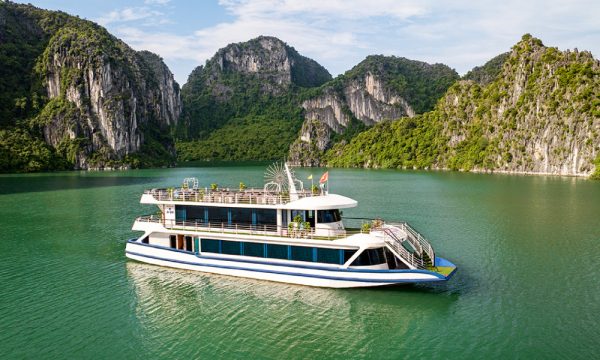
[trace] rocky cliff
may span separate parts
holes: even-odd
[[[433,65],[403,58],[379,56],[370,56],[347,73],[326,84],[314,95],[302,103],[305,118],[299,138],[291,145],[289,156],[289,161],[306,166],[319,166],[322,153],[330,147],[333,135],[346,133],[345,139],[351,138],[356,131],[383,121],[396,119],[405,116],[412,117],[416,114],[432,109],[435,103],[458,77],[455,71],[442,64]]]
[[[392,123],[383,124],[357,136],[351,144],[337,146],[327,155],[330,165],[345,166],[443,168],[462,170],[511,172],[585,176],[591,175],[600,156],[600,64],[588,51],[561,51],[556,48],[544,46],[541,41],[526,34],[504,59],[494,78],[483,81],[461,80],[451,87],[432,112],[410,119],[405,118]]]
[[[600,63],[590,52],[574,50],[561,51],[556,48],[544,46],[540,40],[527,35],[511,51],[496,79],[485,87],[473,82],[460,82],[448,93],[439,107],[448,121],[444,126],[443,135],[449,139],[448,145],[453,150],[440,157],[440,163],[460,168],[471,168],[482,171],[490,170],[512,172],[586,176],[591,174],[594,168],[593,163],[600,150]],[[472,161],[454,164],[453,160],[460,151],[461,147],[472,142],[474,137],[487,142],[479,163]]]
[[[182,89],[183,112],[178,134],[178,155],[181,160],[210,159],[234,159],[239,160],[283,158],[302,122],[300,102],[300,96],[306,88],[318,86],[331,79],[331,75],[316,62],[301,55],[293,48],[277,38],[262,36],[243,43],[231,44],[220,50],[204,65],[195,69]],[[233,138],[232,134],[254,134],[259,138],[251,139],[243,149],[239,148],[240,138]]]
[[[174,151],[169,129],[176,125],[181,111],[179,88],[170,71],[158,56],[148,52],[137,52],[96,24],[58,12],[44,11],[31,6],[2,3],[0,9],[4,24],[17,22],[28,24],[17,32],[13,29],[4,33],[16,38],[27,38],[31,32],[40,38],[36,45],[40,52],[29,70],[33,74],[31,87],[37,90],[24,96],[23,103],[38,103],[26,114],[34,137],[38,131],[47,144],[72,167],[82,169],[151,164],[173,157]],[[23,61],[31,62],[31,52]]]

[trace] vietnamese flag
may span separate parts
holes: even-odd
[[[328,171],[324,173],[321,177],[319,181],[320,183],[324,183],[328,181]]]

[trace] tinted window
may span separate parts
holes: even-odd
[[[252,224],[252,209],[248,208],[231,208],[231,219],[232,223],[239,224],[249,225]]]
[[[220,252],[220,240],[201,239],[201,252],[221,253]]]
[[[317,262],[325,263],[338,264],[340,263],[340,254],[341,250],[335,249],[334,249],[317,248]]]
[[[356,250],[344,250],[344,263],[346,263],[356,252]]]
[[[241,243],[236,241],[227,241],[223,240],[222,242],[221,240],[221,249],[223,254],[234,255],[241,255]]]
[[[277,225],[277,210],[271,209],[257,209],[255,210],[256,218],[256,224],[259,225]]]
[[[288,259],[288,246],[285,245],[267,244],[267,257],[269,258],[284,259]]]
[[[369,249],[368,251],[370,260],[370,264],[374,265],[386,263],[383,248],[379,248],[375,249]]]
[[[214,207],[208,207],[209,222],[214,223],[228,223],[228,209],[226,208]]]
[[[193,251],[192,244],[192,237],[190,236],[185,236],[185,250],[190,252]]]
[[[321,210],[317,211],[318,222],[321,223],[328,223],[337,222],[341,221],[341,218],[339,210],[335,209],[336,210]]]
[[[185,206],[186,212],[186,220],[191,221],[204,222],[205,216],[205,207],[199,206]]]
[[[264,244],[258,243],[244,242],[243,245],[243,255],[247,256],[260,257],[264,257],[265,255]]]
[[[376,249],[368,249],[362,252],[358,257],[351,265],[354,266],[365,266],[382,264],[386,262],[384,255],[383,248],[378,248]]]
[[[308,247],[292,246],[291,247],[291,259],[289,260],[303,261],[312,262],[313,260],[313,248]]]

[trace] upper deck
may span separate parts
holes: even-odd
[[[355,200],[340,195],[323,193],[315,193],[305,190],[295,192],[297,199],[292,200],[289,193],[257,189],[232,190],[228,189],[217,189],[213,190],[208,188],[198,189],[179,188],[175,189],[158,189],[146,190],[143,195],[141,202],[147,204],[169,203],[173,202],[186,203],[190,203],[200,205],[211,204],[219,206],[225,206],[238,205],[242,207],[260,207],[304,209],[311,210],[334,209],[340,209],[354,207],[358,204]]]
[[[290,203],[290,197],[289,193],[264,190],[265,189],[246,189],[242,190],[218,189],[213,190],[208,188],[198,189],[190,189],[182,188],[174,189],[158,189],[146,190],[143,194],[152,196],[154,200],[162,202],[167,201],[192,202],[212,203],[221,204],[247,204],[270,205],[280,205]],[[310,190],[297,191],[298,198],[321,196],[320,194],[313,194]]]

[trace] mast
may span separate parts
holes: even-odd
[[[288,187],[289,191],[290,201],[294,201],[299,199],[299,198],[295,184],[295,181],[294,177],[291,172],[287,163],[286,161],[284,164],[286,173],[288,180]]]

